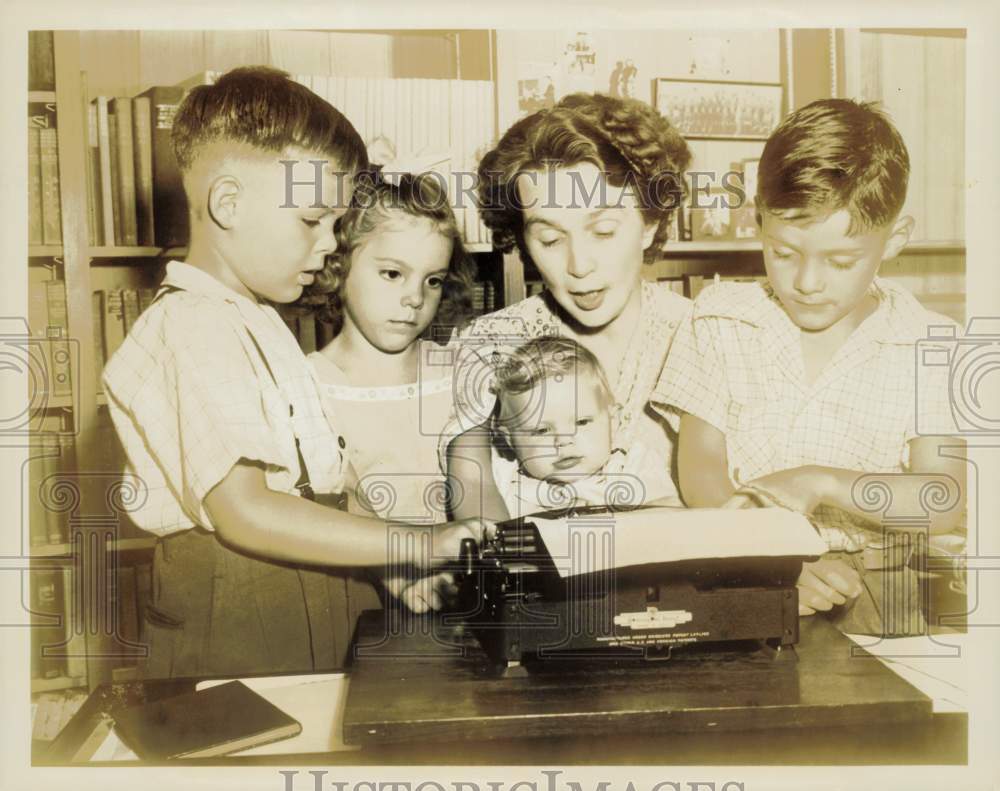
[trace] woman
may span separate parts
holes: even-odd
[[[448,473],[453,477],[453,518],[476,515],[499,520],[508,516],[493,479],[513,463],[493,452],[485,426],[496,402],[490,391],[491,372],[507,351],[533,337],[556,334],[573,338],[599,358],[620,405],[614,427],[614,445],[626,451],[637,436],[668,465],[674,453],[671,427],[648,408],[648,399],[659,376],[675,330],[689,313],[690,302],[665,286],[642,279],[643,261],[654,259],[664,243],[672,214],[684,196],[683,172],[691,160],[688,146],[676,130],[655,109],[638,101],[600,95],[575,94],[514,124],[479,164],[478,199],[483,219],[492,232],[495,247],[506,252],[517,247],[524,262],[539,269],[546,291],[476,321],[455,338],[460,346],[456,371],[456,413],[442,441]]]

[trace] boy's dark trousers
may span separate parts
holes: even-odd
[[[360,574],[355,577],[262,560],[234,550],[218,539],[214,532],[194,528],[157,540],[153,563],[152,600],[144,615],[150,654],[142,673],[147,678],[187,676],[217,676],[337,670],[343,668],[359,612],[381,606],[376,589]]]

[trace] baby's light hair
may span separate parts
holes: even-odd
[[[530,340],[516,349],[501,363],[496,372],[492,389],[498,400],[498,406],[494,414],[496,423],[501,424],[508,417],[504,411],[505,397],[532,391],[547,379],[586,373],[594,378],[608,403],[614,403],[614,396],[603,367],[594,354],[573,339],[559,336],[543,336]]]

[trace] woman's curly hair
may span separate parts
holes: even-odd
[[[689,148],[677,130],[651,106],[640,101],[597,94],[576,93],[567,96],[550,109],[539,111],[515,123],[482,159],[478,168],[478,203],[483,220],[492,233],[494,247],[507,253],[516,246],[526,260],[530,260],[523,238],[523,215],[514,182],[521,173],[590,162],[606,174],[609,183],[619,188],[627,185],[636,191],[644,223],[657,225],[653,241],[645,253],[649,259],[655,257],[666,239],[668,225],[675,208],[680,206],[686,193],[684,174],[691,160]]]
[[[448,337],[452,328],[462,325],[472,314],[472,286],[474,279],[473,265],[465,249],[455,217],[449,204],[447,191],[443,180],[437,173],[401,174],[397,184],[384,180],[379,170],[361,172],[355,179],[355,188],[350,207],[334,226],[338,250],[327,258],[324,269],[318,273],[314,284],[306,289],[299,301],[302,306],[310,306],[319,320],[332,324],[334,336],[339,333],[343,325],[343,287],[350,270],[352,255],[364,242],[389,223],[398,222],[400,213],[411,217],[429,220],[437,232],[452,242],[451,256],[442,287],[442,298],[434,319],[424,336],[440,340]]]

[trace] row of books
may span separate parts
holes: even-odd
[[[469,244],[489,244],[489,233],[481,221],[468,193],[472,188],[477,164],[494,140],[496,127],[495,114],[494,83],[489,81],[418,79],[351,78],[321,75],[292,75],[294,79],[328,101],[348,118],[371,150],[388,151],[394,156],[387,169],[392,170],[393,161],[409,171],[434,171],[442,176],[449,189],[449,196],[465,240]],[[210,71],[199,74],[180,84],[184,88],[213,83],[222,73]]]
[[[59,165],[56,117],[50,106],[33,104],[29,108],[28,133],[28,189],[29,245],[58,245],[62,243]]]
[[[35,387],[44,387],[47,395],[67,396],[72,394],[69,333],[65,283],[59,279],[37,280],[31,277],[29,272],[29,288],[28,319],[33,339],[38,343],[32,351],[35,368]]]
[[[90,243],[94,245],[151,246],[156,243],[153,197],[153,108],[150,96],[143,95],[132,98],[98,96],[88,107],[88,153],[87,162],[88,194],[88,228]]]
[[[93,291],[92,296],[92,309],[95,364],[98,380],[97,384],[98,392],[102,391],[100,376],[105,363],[117,350],[139,316],[152,302],[157,291],[152,288],[124,288]]]
[[[306,354],[322,349],[334,338],[333,325],[317,318],[313,313],[300,309],[282,306],[278,311]],[[503,306],[499,302],[496,288],[492,282],[475,282],[472,288],[472,307],[474,315],[481,315],[498,309]]]
[[[503,306],[500,302],[498,298],[497,290],[493,282],[489,281],[474,283],[472,290],[472,310],[476,315],[480,315],[493,312]]]
[[[56,485],[60,473],[75,466],[75,451],[73,435],[67,432],[45,430],[48,426],[40,425],[29,441],[29,459],[24,471],[21,490],[22,514],[19,524],[24,524],[27,519],[30,546],[63,545],[69,540],[69,520],[67,512],[59,510],[60,500]]]
[[[85,633],[89,627],[84,622],[83,587],[74,567],[35,567],[30,570],[30,603],[33,624],[31,666],[32,678],[51,679],[63,677],[80,680],[81,684],[87,681],[87,650]],[[141,643],[145,638],[142,614],[151,597],[152,579],[150,563],[131,566],[120,566],[104,577],[109,584],[99,603],[115,616],[115,633],[122,642],[132,644]],[[135,666],[135,659],[126,657],[123,664]],[[123,652],[135,656],[134,648]]]

